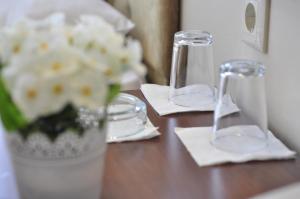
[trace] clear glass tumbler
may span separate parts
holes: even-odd
[[[257,151],[264,148],[267,144],[268,137],[266,104],[264,79],[265,67],[261,64],[255,61],[247,60],[232,60],[222,64],[220,68],[220,86],[216,108],[214,116],[213,136],[212,143],[215,147],[227,151],[237,153],[249,153]],[[233,103],[238,107],[239,111],[229,115],[224,116],[220,113],[227,107],[227,103]]]
[[[214,66],[213,65],[212,45],[213,41],[212,36],[209,32],[194,30],[192,31],[180,31],[175,34],[174,39],[172,63],[170,82],[169,100],[175,104],[187,107],[195,107],[213,103],[215,98]]]
[[[142,132],[145,128],[145,124],[147,123],[147,113],[146,104],[138,98],[134,96],[129,94],[121,93],[108,107],[108,129],[107,140],[112,141],[126,137]]]

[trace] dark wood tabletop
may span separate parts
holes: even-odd
[[[107,156],[104,177],[104,184],[102,194],[102,199],[211,199],[234,199],[247,198],[263,192],[268,191],[295,182],[300,181],[300,159],[293,160],[277,161],[251,162],[240,164],[227,164],[218,166],[200,167],[196,164],[174,132],[175,127],[211,126],[213,115],[211,112],[183,113],[166,116],[159,116],[148,103],[140,91],[129,91],[147,103],[148,116],[153,124],[158,127],[161,134],[159,137],[144,141],[109,144],[107,152]]]

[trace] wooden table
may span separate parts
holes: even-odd
[[[104,177],[104,184],[102,196],[103,199],[192,199],[222,199],[247,198],[263,192],[268,191],[293,182],[300,181],[300,160],[276,161],[254,162],[239,164],[230,164],[200,168],[194,161],[174,132],[174,127],[211,126],[213,114],[209,112],[172,114],[174,115],[160,117],[147,102],[148,112],[148,116],[154,125],[159,127],[159,131],[163,134],[160,137],[144,141],[110,144],[107,153],[106,167]],[[131,91],[130,93],[134,94],[146,102],[145,98],[140,91]]]

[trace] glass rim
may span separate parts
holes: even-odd
[[[137,116],[140,112],[142,112],[145,107],[146,106],[144,102],[143,102],[138,98],[132,95],[124,93],[122,93],[107,107],[108,117],[108,121],[116,121],[133,118]],[[127,105],[127,108],[122,110],[115,110],[111,109],[112,106],[116,106],[114,105]]]
[[[264,76],[265,72],[265,66],[260,62],[254,60],[244,59],[232,59],[234,60],[229,60],[225,62],[223,62],[220,66],[220,73],[221,75],[224,74],[236,75],[246,77],[254,76],[255,77],[260,77]]]
[[[183,30],[175,33],[174,37],[174,41],[180,43],[180,44],[193,45],[210,45],[213,43],[213,39],[212,34],[207,31],[197,30]]]

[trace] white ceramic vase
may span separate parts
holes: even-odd
[[[55,142],[50,141],[45,135],[38,133],[32,134],[26,141],[17,133],[8,134],[8,139],[14,165],[20,195],[22,199],[99,199],[101,194],[103,168],[104,164],[106,147],[105,136],[106,138],[106,128],[100,129],[95,127],[88,130],[81,136],[78,135],[71,131],[65,132],[58,137]]]

